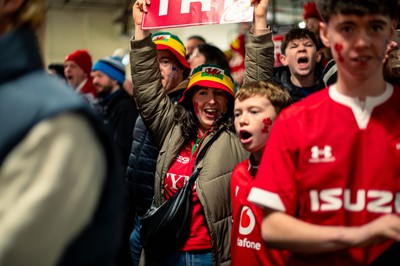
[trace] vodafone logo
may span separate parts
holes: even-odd
[[[239,229],[239,233],[243,235],[249,235],[253,230],[255,226],[256,222],[255,217],[252,211],[248,206],[244,206],[241,212],[240,219]]]
[[[242,238],[237,236],[236,245],[239,247],[256,250],[256,251],[260,251],[262,247],[262,246],[261,242],[257,239],[261,238],[253,235],[250,235],[255,227],[256,223],[256,220],[254,215],[252,211],[248,206],[244,206],[242,209],[240,217],[239,232],[241,235],[248,236]]]

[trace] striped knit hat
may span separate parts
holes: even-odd
[[[181,103],[183,101],[185,96],[193,87],[198,86],[219,89],[223,90],[228,93],[234,99],[234,83],[229,71],[225,69],[223,69],[216,65],[210,64],[203,64],[194,69],[192,74],[187,88],[183,93],[182,97],[180,100]]]
[[[96,62],[93,67],[91,71],[98,71],[102,72],[118,82],[119,84],[123,84],[125,80],[125,66],[122,62],[121,58],[117,56],[109,56],[104,58],[103,58]]]
[[[158,32],[160,33],[153,34],[152,37],[153,42],[156,44],[157,50],[167,50],[173,53],[177,59],[185,68],[190,69],[190,67],[186,60],[185,56],[186,54],[186,49],[184,45],[181,40],[177,36],[172,34],[168,32]]]

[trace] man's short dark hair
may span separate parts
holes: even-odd
[[[293,28],[290,30],[285,35],[281,45],[281,52],[284,56],[286,53],[286,49],[289,43],[294,40],[305,39],[309,39],[313,42],[316,47],[317,50],[321,49],[320,48],[318,44],[317,38],[315,34],[310,30],[306,28],[302,29],[303,28]]]
[[[398,11],[399,7],[398,0],[316,0],[317,7],[323,19],[328,22],[331,15],[342,14],[347,15],[354,14],[360,16],[368,14],[375,14],[388,15],[392,19],[398,19]]]

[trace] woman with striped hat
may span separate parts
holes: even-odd
[[[230,264],[230,235],[232,223],[231,219],[230,179],[233,168],[240,162],[249,156],[243,148],[234,131],[233,124],[234,84],[229,71],[216,65],[204,64],[193,70],[188,86],[178,104],[174,105],[167,96],[160,77],[160,70],[158,65],[156,45],[152,40],[150,32],[140,29],[140,23],[138,18],[139,23],[135,23],[135,35],[131,42],[131,57],[132,79],[134,86],[134,96],[143,119],[150,133],[160,148],[155,176],[154,202],[157,207],[173,196],[184,184],[189,178],[194,170],[198,155],[206,151],[200,166],[201,170],[193,188],[189,235],[184,240],[182,245],[175,247],[170,244],[160,249],[145,249],[144,254],[140,260],[147,265],[211,265]],[[141,12],[135,4],[134,11]],[[210,141],[211,145],[207,148]]]

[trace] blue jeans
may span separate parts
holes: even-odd
[[[169,266],[212,266],[213,264],[213,258],[212,253],[209,249],[204,251],[187,252],[177,251],[171,253],[165,258],[164,265]]]
[[[142,250],[142,248],[140,238],[140,233],[141,221],[139,216],[136,216],[134,220],[134,227],[130,236],[130,251],[134,266],[138,266]]]

